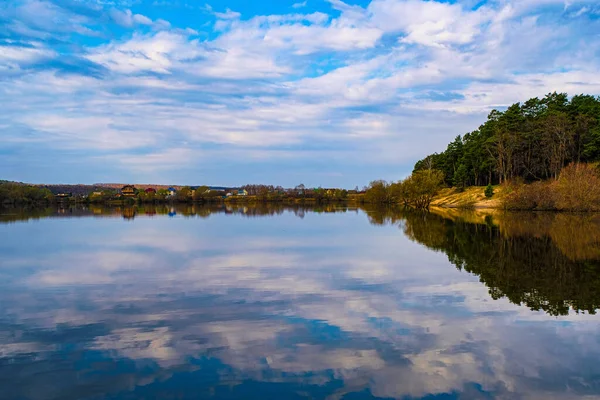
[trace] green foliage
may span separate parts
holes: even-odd
[[[460,164],[458,168],[456,170],[453,177],[453,185],[461,190],[465,190],[466,183],[468,180],[468,173],[467,168],[465,164]]]
[[[175,196],[175,200],[179,202],[183,202],[190,201],[192,198],[192,192],[190,187],[189,186],[185,186],[176,192]]]
[[[200,186],[195,189],[195,190],[193,194],[193,199],[196,201],[201,201],[205,200],[209,197],[208,195],[210,192],[210,188],[207,186]]]
[[[416,163],[414,171],[437,169],[443,171],[445,184],[462,187],[487,183],[501,183],[516,178],[532,181],[551,178],[557,179],[563,167],[572,162],[591,162],[600,161],[600,98],[588,95],[576,95],[570,101],[565,93],[551,93],[542,98],[532,98],[523,103],[512,104],[506,111],[491,110],[486,122],[475,131],[457,137],[449,144],[444,152],[431,154]]]
[[[391,199],[391,195],[390,186],[386,181],[381,180],[377,180],[371,182],[368,189],[365,194],[365,201],[369,203],[382,204],[389,203]]]
[[[106,190],[97,190],[93,191],[88,194],[88,200],[93,203],[99,203],[103,202],[108,201],[114,198],[116,191],[112,190],[104,189]]]
[[[485,189],[484,193],[487,198],[489,198],[493,197],[494,193],[494,189],[492,185],[490,184],[488,184]]]
[[[404,192],[407,198],[404,202],[407,204],[417,208],[428,208],[435,195],[436,195],[443,184],[444,180],[443,172],[438,170],[424,170],[415,172],[402,183],[405,187]]]
[[[49,189],[19,183],[9,182],[2,182],[0,185],[0,204],[23,204],[46,203],[53,201],[54,197]]]
[[[438,192],[444,181],[444,176],[442,171],[430,169],[413,172],[411,176],[402,181],[390,184],[381,180],[371,182],[365,194],[365,202],[375,204],[382,204],[401,203],[407,206],[424,209],[428,208],[433,198]]]

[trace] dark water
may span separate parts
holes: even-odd
[[[440,399],[541,399],[600,398],[600,319],[595,313],[600,306],[600,216],[545,214],[445,215],[337,208],[314,209],[188,207],[182,210],[169,208],[40,210],[2,210],[0,218],[0,399]]]

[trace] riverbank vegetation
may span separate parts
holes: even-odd
[[[54,199],[54,197],[50,190],[34,186],[4,181],[0,181],[0,204],[27,205],[35,205],[51,203]]]
[[[381,180],[371,182],[364,195],[361,201],[373,204],[401,204],[411,207],[425,209],[429,207],[433,199],[441,187],[443,182],[443,173],[438,170],[424,170],[415,172],[405,179],[391,184]]]
[[[414,170],[438,169],[443,172],[445,185],[458,187],[471,186],[483,186],[489,183],[498,184],[518,178],[526,182],[530,182],[548,179],[558,179],[561,169],[572,163],[596,162],[600,160],[600,99],[589,95],[577,95],[569,99],[566,93],[551,93],[542,98],[532,98],[523,103],[512,104],[506,111],[493,110],[488,116],[487,121],[476,130],[458,137],[448,145],[445,151],[432,154],[417,162]]]
[[[81,189],[84,185],[48,185],[44,186],[32,185],[16,182],[0,181],[0,205],[17,205],[61,203],[106,205],[158,204],[225,203],[251,204],[255,203],[312,204],[320,204],[346,202],[358,202],[362,195],[357,189],[350,191],[338,188],[307,188],[301,184],[293,188],[286,189],[269,185],[246,185],[240,188],[211,188],[207,186],[179,186],[175,188],[136,187],[132,185],[125,185],[120,190],[113,187],[89,186],[90,190],[87,194],[82,194]],[[77,187],[78,193],[57,191],[56,189],[69,188]]]
[[[554,179],[526,184],[518,182],[513,182],[506,184],[506,194],[503,205],[505,209],[516,210],[534,210],[583,211],[600,211],[600,173],[597,167],[589,164],[571,164],[560,172],[558,179]]]
[[[491,185],[503,185],[506,194],[502,207],[510,209],[578,211],[600,211],[600,194],[597,189],[600,175],[596,166],[600,160],[600,98],[588,95],[576,95],[569,99],[566,93],[551,93],[542,98],[532,98],[523,103],[512,104],[506,111],[493,110],[484,124],[474,131],[458,137],[448,145],[445,151],[429,155],[415,164],[414,172],[426,170],[439,170],[443,175],[443,185],[461,191],[468,187],[488,185],[484,192],[489,197],[493,196]]]

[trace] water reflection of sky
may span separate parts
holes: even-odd
[[[109,218],[48,219],[0,226],[0,399],[159,398],[254,398],[258,399],[309,398],[348,399],[382,398],[555,399],[600,396],[600,352],[598,316],[584,314],[554,317],[490,297],[477,277],[457,270],[443,253],[435,252],[407,239],[397,226],[372,226],[363,213],[307,214],[302,220],[291,213],[255,219],[214,213],[208,219],[173,217],[136,218],[133,222]]]

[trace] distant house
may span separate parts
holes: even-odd
[[[241,189],[237,191],[237,195],[240,196],[247,196],[248,194],[247,190],[243,189]]]
[[[125,197],[134,197],[136,194],[136,190],[134,186],[132,185],[125,185],[121,190],[121,194]]]
[[[152,188],[147,188],[146,190],[145,188],[145,193],[148,194],[156,194],[156,189]]]
[[[226,192],[226,197],[230,197],[233,196],[233,193],[229,192],[227,194]]]
[[[60,193],[56,195],[55,194],[55,199],[59,201],[66,201],[70,198],[72,197],[72,193]]]
[[[99,191],[94,191],[92,194],[92,196],[102,196],[103,194],[103,192]]]
[[[176,188],[170,187],[169,186],[168,191],[169,196],[175,196],[177,192]]]

